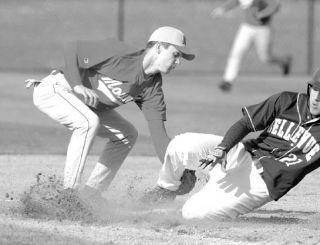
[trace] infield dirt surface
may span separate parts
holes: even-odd
[[[217,220],[201,222],[195,221],[186,221],[181,219],[180,208],[189,195],[178,198],[173,204],[167,205],[147,206],[138,201],[145,189],[154,185],[160,165],[157,158],[133,156],[127,159],[108,192],[104,193],[107,203],[99,212],[99,218],[91,222],[84,218],[73,222],[71,216],[61,220],[53,216],[41,216],[36,213],[32,215],[24,213],[21,197],[36,181],[36,174],[41,173],[48,176],[59,175],[63,167],[64,156],[58,155],[2,155],[0,159],[1,179],[0,191],[1,195],[0,230],[0,244],[316,244],[320,243],[319,187],[320,181],[318,177],[319,171],[312,173],[296,188],[278,202],[272,202],[254,212],[234,220]],[[85,178],[94,165],[96,157],[90,155],[85,173]],[[204,182],[199,181],[193,192],[201,188]]]
[[[61,178],[70,132],[38,111],[32,104],[32,90],[25,90],[24,80],[30,78],[41,78],[53,69],[63,67],[63,42],[73,39],[99,39],[117,35],[117,9],[119,1],[88,0],[26,0],[1,1],[0,15],[1,31],[0,92],[0,244],[48,245],[135,244],[193,244],[320,244],[319,170],[310,174],[295,188],[279,201],[270,203],[252,213],[235,220],[200,222],[182,220],[180,210],[184,202],[190,195],[179,197],[171,206],[143,206],[138,200],[146,189],[154,186],[161,165],[155,154],[144,117],[134,104],[124,106],[118,110],[136,126],[139,132],[138,141],[113,182],[110,189],[104,195],[107,201],[106,205],[100,209],[98,217],[93,219],[78,211],[62,218],[53,207],[48,206],[48,215],[35,208],[32,212],[26,206],[25,194],[36,184],[40,172],[43,176]],[[307,51],[310,46],[307,39],[308,1],[282,0],[283,6],[274,23],[276,37],[274,49],[277,54],[291,53],[294,57],[292,73],[289,77],[281,77],[279,68],[259,63],[255,52],[249,52],[244,60],[239,78],[230,94],[224,94],[217,89],[230,48],[241,17],[236,11],[231,18],[211,19],[210,14],[213,7],[223,1],[178,0],[174,1],[144,0],[125,1],[125,41],[142,46],[153,29],[162,25],[171,25],[179,27],[187,34],[188,44],[197,56],[195,62],[185,62],[172,74],[164,78],[163,88],[167,105],[167,130],[170,137],[185,132],[199,132],[223,135],[228,127],[241,117],[241,107],[259,102],[271,95],[284,90],[297,91],[306,91],[306,82],[311,78],[305,75],[308,60]],[[104,142],[96,139],[84,173],[85,180],[97,159]],[[314,67],[319,66],[319,25],[314,26]],[[320,1],[314,1],[315,24],[319,18]],[[199,180],[194,192],[200,189],[204,182]],[[21,73],[26,70],[29,74]]]

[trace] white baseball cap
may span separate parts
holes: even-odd
[[[168,26],[164,26],[155,30],[151,35],[148,41],[149,43],[150,41],[163,42],[168,43],[180,47],[178,48],[181,53],[182,58],[183,58],[187,60],[193,60],[195,57],[195,55],[190,53],[186,48],[186,38],[183,32],[180,30],[173,27]]]

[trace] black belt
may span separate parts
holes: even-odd
[[[53,71],[49,74],[53,75],[64,74],[62,70],[54,69],[56,70],[51,70]]]

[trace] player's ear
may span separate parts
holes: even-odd
[[[307,94],[309,97],[310,94],[311,84],[308,83],[307,88]]]

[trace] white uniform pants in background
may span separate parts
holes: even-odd
[[[91,174],[88,180],[87,185],[100,191],[104,191],[107,189],[135,142],[138,134],[134,126],[114,110],[104,111],[95,113],[76,96],[62,73],[57,72],[53,72],[42,80],[40,84],[34,88],[33,98],[35,106],[51,118],[73,131],[68,147],[64,173],[64,188],[69,188],[78,189],[81,183],[81,178],[84,168],[86,159],[93,142],[96,135],[105,138],[107,142],[97,164]]]
[[[260,174],[263,169],[259,169],[253,161],[250,154],[246,151],[243,144],[239,143],[228,152],[227,157],[227,164],[226,171],[221,171],[221,165],[217,165],[214,169],[209,172],[210,177],[208,182],[200,191],[196,193],[187,200],[182,209],[182,214],[184,218],[189,219],[198,218],[196,219],[211,218],[234,218],[238,216],[249,212],[263,205],[271,200],[265,183]],[[179,185],[181,184],[180,179],[185,169],[199,170],[199,160],[203,158],[216,146],[221,142],[222,137],[208,134],[186,133],[175,137],[169,144],[165,157],[165,161],[160,171],[157,184],[162,187],[173,191],[178,189]]]
[[[257,53],[260,60],[265,63],[273,63],[278,65],[282,65],[287,61],[287,57],[285,58],[276,57],[272,52],[272,44],[273,40],[271,27],[269,25],[265,26],[256,26],[243,23],[239,27],[228,58],[225,71],[223,77],[224,81],[233,82],[236,78],[238,76],[242,60],[244,55],[248,50],[254,42],[256,49]]]

